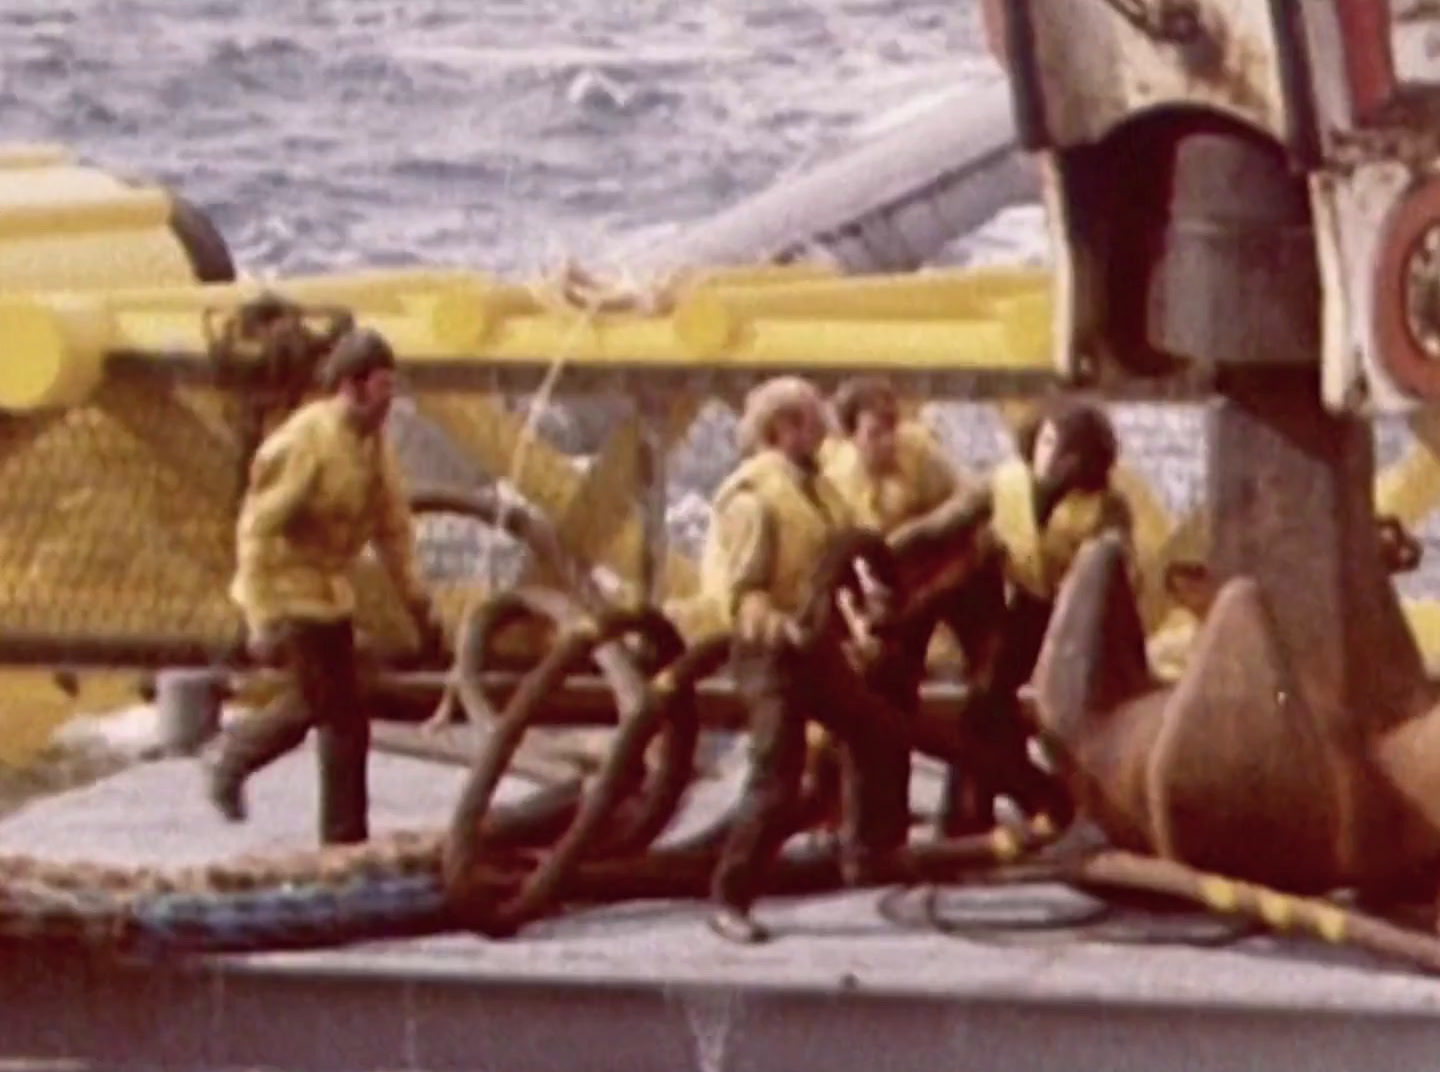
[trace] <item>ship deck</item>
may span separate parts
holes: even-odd
[[[737,948],[710,934],[696,904],[642,903],[584,912],[539,925],[507,943],[460,936],[368,944],[333,951],[206,958],[165,970],[13,948],[0,979],[0,1066],[127,1068],[427,1069],[544,1070],[725,1070],[1050,1069],[1342,1069],[1423,1066],[1440,1047],[1440,980],[1400,973],[1343,951],[1254,937],[1220,948],[1094,940],[1073,929],[944,933],[887,919],[881,892],[764,903],[761,914],[779,936],[765,947]],[[296,849],[313,838],[313,754],[308,746],[252,780],[250,822],[227,826],[207,808],[196,761],[168,760],[134,767],[86,788],[33,803],[0,824],[0,852],[116,863],[196,863],[246,852]],[[460,789],[460,769],[378,754],[371,765],[375,832],[440,824]],[[942,914],[979,920],[1003,911],[1016,919],[1085,908],[1081,895],[1057,888],[1019,891],[946,893]],[[1211,934],[1215,925],[1196,916],[1158,920],[1127,912],[1100,924],[1116,940],[1152,929]],[[681,824],[704,821],[734,789],[723,779],[700,786]]]

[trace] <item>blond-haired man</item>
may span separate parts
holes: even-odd
[[[870,694],[834,643],[812,643],[800,633],[796,618],[813,595],[809,580],[835,534],[856,522],[842,496],[819,471],[817,453],[828,432],[824,400],[812,384],[794,377],[779,377],[758,386],[747,398],[739,434],[744,460],[716,493],[702,563],[702,593],[720,624],[734,631],[732,667],[738,690],[750,713],[751,767],[748,783],[714,877],[713,895],[718,907],[711,925],[724,936],[739,941],[760,941],[767,935],[750,914],[765,873],[794,827],[805,765],[807,720],[822,722],[844,744],[851,771],[842,844],[849,876],[859,878],[871,856],[902,844],[908,827],[908,742],[888,725],[889,709]]]

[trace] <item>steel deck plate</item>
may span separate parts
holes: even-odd
[[[76,1059],[114,1068],[459,1069],[866,1069],[971,1068],[1168,1069],[1420,1067],[1440,1046],[1440,981],[1394,972],[1342,951],[1254,938],[1221,949],[1088,942],[1077,931],[989,932],[967,938],[897,925],[878,911],[882,895],[873,892],[764,904],[762,914],[781,936],[767,947],[737,948],[709,934],[699,905],[646,903],[575,914],[500,944],[458,935],[313,953],[214,958],[163,971],[64,957],[24,960],[0,977],[0,1058]],[[208,809],[194,761],[168,761],[137,767],[83,790],[33,804],[0,825],[0,851],[120,863],[187,863],[307,845],[313,823],[313,755],[308,747],[253,779],[250,823],[229,827]],[[371,769],[375,830],[439,825],[459,790],[462,771],[378,754]],[[1079,896],[1056,889],[1011,893],[1010,912],[1074,911]],[[696,793],[686,824],[703,821],[735,787],[712,781]],[[945,912],[997,910],[992,891],[945,895]],[[1147,924],[1134,915],[1118,924],[1133,931]]]

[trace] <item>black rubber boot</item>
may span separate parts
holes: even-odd
[[[229,729],[222,741],[219,754],[209,771],[208,795],[212,803],[224,818],[232,822],[243,822],[247,816],[243,786],[249,776],[302,744],[311,727],[304,706],[293,696],[284,696],[264,711],[242,719]]]

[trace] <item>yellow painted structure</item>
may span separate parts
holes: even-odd
[[[58,687],[49,671],[38,669],[6,669],[0,676],[0,767],[23,767],[33,758],[44,753],[53,740],[55,731],[82,713],[121,710],[138,704],[135,673],[95,673],[84,676],[79,694],[73,697]]]
[[[568,304],[554,285],[514,283],[452,270],[385,271],[208,286],[194,284],[186,254],[169,230],[167,197],[77,164],[61,149],[0,149],[0,334],[8,343],[0,374],[0,614],[0,664],[8,637],[110,643],[139,638],[220,647],[239,639],[239,620],[225,599],[241,468],[235,396],[215,386],[206,326],[267,290],[308,306],[345,308],[393,341],[419,411],[483,469],[508,479],[556,523],[569,552],[638,583],[644,547],[636,475],[642,437],[641,417],[619,426],[586,472],[537,435],[492,392],[507,374],[556,372],[562,393],[570,370],[626,377],[622,393],[659,376],[669,393],[650,430],[662,451],[682,438],[707,398],[734,403],[756,376],[782,370],[820,373],[885,372],[914,403],[956,372],[1046,379],[1052,370],[1049,279],[1030,268],[938,271],[893,277],[839,277],[815,266],[701,273],[631,303]],[[1126,469],[1120,482],[1136,506],[1146,622],[1157,625],[1168,609],[1158,582],[1167,561],[1204,543],[1193,519],[1173,519],[1138,475]],[[1426,414],[1413,422],[1420,446],[1379,478],[1376,506],[1413,526],[1440,502],[1440,419]],[[383,647],[405,647],[411,631],[388,586],[375,577],[361,585],[360,625]],[[682,594],[694,584],[695,564],[672,550],[664,559],[660,582],[666,594]],[[1440,606],[1409,608],[1427,657],[1440,662]],[[17,720],[3,706],[11,675],[0,675],[0,763],[14,758]],[[480,581],[472,578],[440,592],[440,604],[453,624]],[[1006,419],[1019,419],[1024,400],[1002,402]]]
[[[0,147],[0,288],[7,292],[23,288],[97,289],[125,285],[185,285],[195,277],[185,250],[170,226],[171,200],[168,192],[159,187],[130,184],[103,170],[81,164],[64,148],[40,145]]]
[[[192,284],[195,278],[187,253],[170,226],[171,201],[163,188],[127,183],[102,169],[81,164],[67,147],[48,145],[0,145],[0,303],[18,291],[50,288],[74,292],[135,285],[180,286]],[[56,686],[49,671],[30,669],[0,670],[0,765],[19,765],[45,748],[55,729],[79,711],[125,706],[134,699],[134,674],[94,674],[86,676],[80,694],[74,698]],[[57,483],[48,489],[38,467],[42,458],[51,460],[38,426],[19,417],[0,418],[0,462],[12,478],[27,471],[14,455],[24,444],[41,449],[28,468],[35,479],[9,488],[19,502],[5,507],[12,532],[3,542],[12,547],[34,540],[27,562],[44,562],[43,539],[31,521],[50,504],[62,517],[74,500],[61,493],[68,473],[72,489],[84,480],[70,465],[59,465]],[[45,367],[44,354],[56,350],[56,343],[32,347],[31,335],[45,330],[20,309],[9,321],[19,334],[7,340],[4,374],[11,395],[0,407],[24,409],[55,389],[74,397],[94,389],[96,370],[74,363],[60,370]]]
[[[125,351],[192,355],[199,362],[206,355],[205,312],[234,309],[265,289],[303,303],[345,306],[391,341],[409,372],[419,375],[438,366],[483,369],[536,366],[555,361],[641,372],[822,366],[835,372],[882,367],[925,373],[973,369],[1047,373],[1051,363],[1043,317],[1048,304],[1048,280],[1034,271],[940,272],[908,282],[889,277],[825,279],[808,270],[791,279],[778,272],[763,282],[717,276],[699,281],[663,315],[554,308],[541,288],[505,283],[466,273],[406,272],[298,279],[281,282],[74,292],[42,290],[8,294],[0,305],[0,331],[23,347],[28,360],[0,368],[0,407],[13,411],[77,406],[89,401],[103,380],[106,354]],[[944,311],[921,316],[914,311],[923,305]]]

